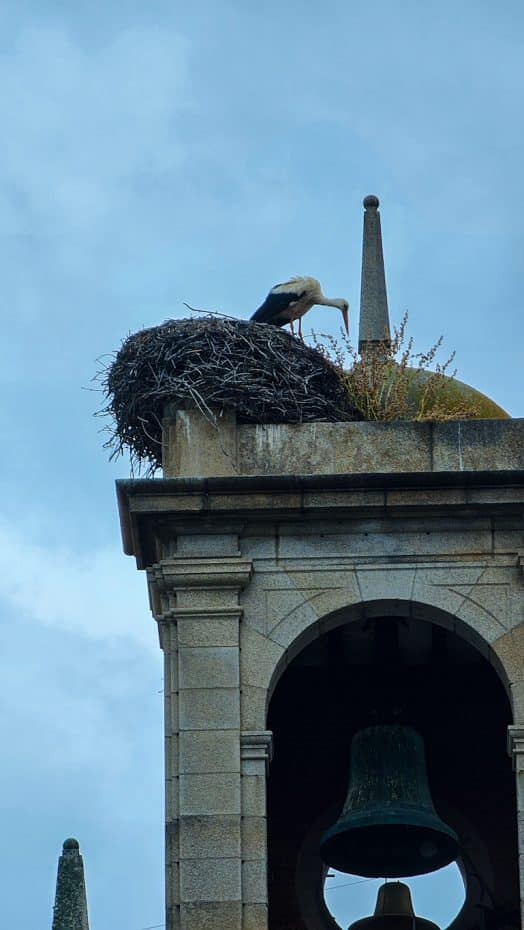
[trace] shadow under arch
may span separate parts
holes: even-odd
[[[318,824],[326,823],[326,811],[341,807],[347,788],[350,735],[364,725],[361,712],[353,712],[358,689],[352,681],[364,682],[371,668],[351,658],[351,628],[364,640],[376,623],[402,623],[406,641],[422,633],[441,642],[443,636],[453,659],[439,666],[431,657],[425,662],[435,689],[435,703],[441,701],[448,685],[462,696],[463,706],[432,710],[424,737],[433,779],[432,792],[439,814],[467,840],[459,864],[467,889],[466,904],[451,926],[455,930],[469,930],[478,926],[492,926],[483,922],[485,913],[516,914],[518,891],[515,791],[510,762],[505,751],[506,726],[512,721],[508,672],[479,628],[434,604],[390,598],[356,602],[337,609],[307,625],[290,642],[274,668],[268,685],[267,726],[275,733],[275,756],[269,779],[270,930],[292,927],[298,930],[332,930],[337,926],[324,905],[322,890],[322,864],[318,855]],[[499,855],[502,842],[496,822],[498,814],[506,827],[508,849],[504,851],[508,880],[505,885],[489,851],[492,839]],[[460,787],[448,786],[438,758],[444,758],[446,745],[452,774]],[[467,772],[454,772],[452,767],[470,764],[461,744],[461,738],[477,758]],[[285,886],[296,902],[295,911],[282,907]],[[482,742],[487,761],[486,772],[479,778]],[[319,714],[316,707],[313,720],[307,718],[316,702],[311,693],[323,704]],[[424,729],[423,710],[409,711],[419,717],[417,729]],[[347,687],[344,710],[336,707],[342,691]],[[303,791],[303,781],[314,780],[313,791]],[[471,690],[460,688],[461,677],[471,681]],[[335,728],[348,731],[333,734],[333,714],[339,717]],[[469,805],[463,801],[470,787],[473,799]],[[483,794],[486,784],[494,790],[486,800]],[[490,767],[497,769],[489,786]],[[420,668],[407,674],[420,676]],[[309,686],[300,681],[310,675]],[[283,842],[287,859],[280,855]],[[288,785],[280,791],[279,781]],[[465,723],[456,726],[461,715]],[[296,802],[302,796],[303,809]],[[331,693],[331,703],[324,698]]]
[[[505,691],[513,711],[513,703],[510,685],[510,675],[503,662],[493,649],[490,641],[481,635],[483,608],[478,608],[478,628],[455,614],[428,600],[392,599],[361,600],[346,604],[318,618],[307,626],[287,644],[285,651],[274,667],[267,687],[266,718],[273,693],[282,675],[291,662],[314,640],[333,630],[348,624],[385,617],[410,618],[435,625],[454,633],[467,642],[492,665]],[[287,615],[286,620],[290,620],[300,607]],[[508,632],[501,622],[501,635]]]

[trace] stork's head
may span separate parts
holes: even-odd
[[[335,298],[331,300],[331,305],[337,307],[341,312],[343,319],[345,329],[347,334],[349,335],[349,304],[347,300],[342,298]]]
[[[322,293],[319,286],[314,298],[314,302],[318,304],[336,307],[341,311],[346,332],[349,336],[349,304],[347,300],[343,298],[335,298],[325,297]]]

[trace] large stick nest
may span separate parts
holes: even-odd
[[[163,412],[167,403],[194,404],[213,421],[218,409],[235,408],[239,421],[247,423],[294,423],[362,419],[352,406],[338,376],[336,368],[319,353],[280,328],[266,324],[205,316],[200,319],[170,320],[159,326],[140,331],[127,338],[111,363],[101,374],[106,403],[101,413],[111,415],[110,438],[106,444],[115,456],[127,449],[138,466],[148,463],[151,469],[161,466]]]

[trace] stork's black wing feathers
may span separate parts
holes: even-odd
[[[263,303],[256,311],[250,319],[262,323],[270,323],[279,326],[285,326],[290,320],[289,308],[305,295],[306,291],[297,292],[289,291],[285,292],[277,293],[270,292]]]

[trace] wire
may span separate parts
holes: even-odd
[[[329,886],[326,890],[329,891],[344,887],[356,885],[367,882],[381,880],[376,878],[364,878],[359,880],[351,882],[341,883],[343,884]],[[159,928],[163,928],[167,925],[163,924],[151,925],[147,927],[140,928],[140,930],[159,930]]]
[[[379,881],[382,879],[374,878],[364,878],[357,881],[342,883],[338,885],[331,885],[326,887],[325,890],[329,891],[344,887],[352,886],[371,881]]]

